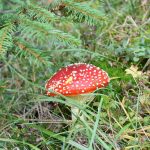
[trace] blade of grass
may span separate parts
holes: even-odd
[[[119,137],[120,137],[122,133],[124,133],[125,130],[128,129],[131,124],[130,122],[129,124],[125,125],[118,133],[115,138],[115,141],[117,141]]]
[[[22,141],[24,142],[21,141],[17,141],[19,140],[5,138],[0,138],[0,141],[4,142],[17,143],[25,145],[27,145],[34,150],[40,150],[40,149],[33,145],[29,143]]]
[[[46,134],[47,135],[52,137],[64,143],[67,143],[81,150],[89,150],[87,148],[83,146],[72,140],[67,140],[67,138],[59,134],[57,134],[49,130],[47,130],[39,126],[31,124],[27,124],[27,125],[37,129],[41,131],[41,132]]]
[[[101,137],[96,134],[95,133],[95,138],[97,142],[103,146],[106,150],[111,150],[112,145],[114,148],[114,146],[111,140],[99,129],[98,131],[103,138],[109,143],[109,145],[102,139],[101,138]],[[93,132],[92,128],[88,125],[87,121],[83,120],[82,121],[86,129],[88,129],[91,134],[93,134]],[[91,116],[89,115],[84,111],[82,111],[83,115],[90,120],[92,120]]]
[[[92,149],[92,145],[94,142],[94,140],[96,136],[96,131],[98,127],[98,125],[100,118],[101,107],[102,105],[103,99],[101,99],[101,100],[98,107],[98,112],[97,112],[95,124],[93,129],[92,136],[90,142],[89,149]],[[106,145],[105,146],[106,148]]]

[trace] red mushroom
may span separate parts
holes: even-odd
[[[47,82],[45,88],[46,86],[46,92],[48,96],[53,96],[57,95],[51,92],[52,91],[62,94],[62,95],[71,97],[72,99],[76,99],[81,102],[84,98],[84,102],[87,97],[87,95],[85,99],[85,97],[84,95],[92,92],[99,88],[102,88],[108,85],[109,81],[109,78],[107,73],[103,70],[91,64],[79,63],[75,63],[60,69],[60,70],[53,75]],[[75,109],[71,111],[73,111],[74,115],[77,115],[78,111],[79,110]]]

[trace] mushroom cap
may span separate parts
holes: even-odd
[[[109,81],[109,78],[107,73],[103,70],[91,64],[81,63],[75,63],[60,69],[60,70],[53,75],[47,82],[45,86],[47,95],[49,96],[53,96],[57,95],[53,93],[49,90],[51,90],[66,96],[73,96],[81,94],[90,93],[94,91],[99,88],[102,88],[108,85]]]

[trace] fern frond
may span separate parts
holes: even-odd
[[[13,42],[12,41],[12,34],[15,30],[15,25],[13,24],[5,24],[5,25],[0,31],[0,54],[4,54],[8,49],[9,48],[11,47]]]
[[[103,19],[103,21],[107,18],[103,16],[100,11],[97,10],[92,8],[87,4],[83,3],[79,3],[75,2],[72,0],[63,0],[63,4],[65,5],[65,8],[70,17],[74,20],[76,20],[81,21],[79,22],[85,21],[90,25],[95,25],[93,24],[100,23]]]
[[[24,18],[21,18],[20,21],[20,28],[21,36],[28,39],[36,41],[39,43],[47,42],[51,42],[51,44],[59,43],[60,41],[61,45],[68,46],[80,46],[81,41],[68,33],[66,33],[60,30],[56,29],[52,26],[50,24],[37,22],[38,21],[32,21],[28,19]]]

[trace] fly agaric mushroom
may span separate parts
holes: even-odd
[[[81,103],[91,98],[92,99],[94,98],[87,96],[88,93],[92,93],[94,91],[99,88],[102,88],[108,85],[109,81],[109,78],[107,73],[98,67],[95,66],[91,64],[81,63],[75,63],[60,69],[60,70],[53,75],[47,82],[45,86],[46,88],[46,94],[49,96],[55,96],[56,94],[54,92],[58,93],[59,93],[65,96],[68,96],[74,100],[76,100]],[[73,115],[78,115],[79,111],[77,108],[72,108]],[[74,116],[71,117],[74,119]],[[55,91],[53,92],[50,91]]]

